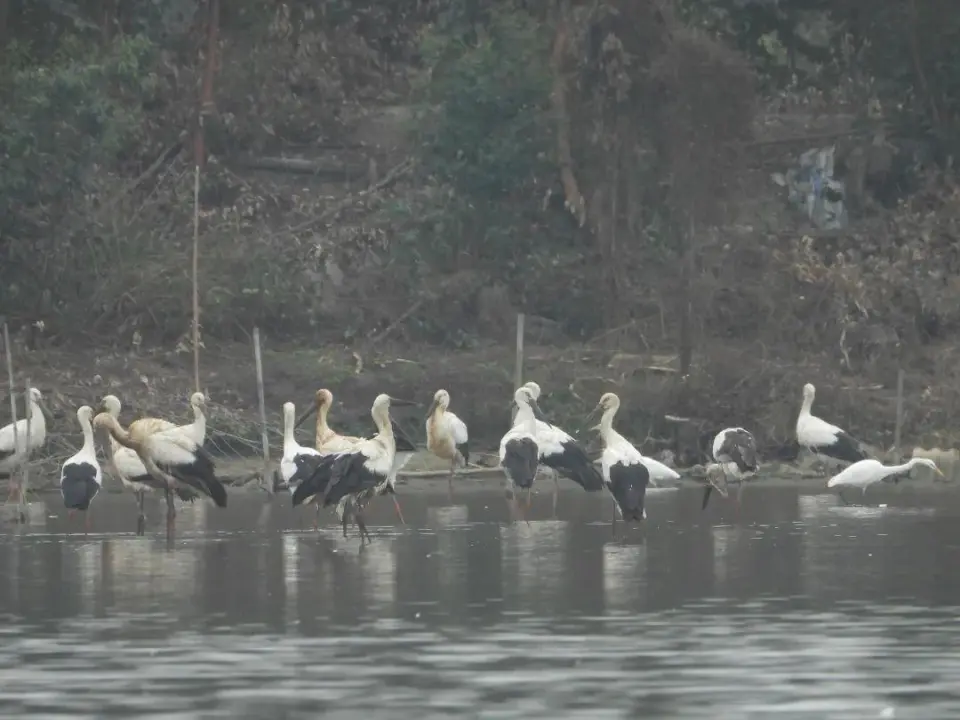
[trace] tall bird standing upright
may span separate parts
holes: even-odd
[[[811,414],[811,408],[815,398],[816,391],[813,384],[807,383],[803,389],[803,401],[796,425],[796,432],[798,444],[819,456],[825,456],[844,463],[853,463],[868,458],[866,452],[861,448],[860,443],[845,431]]]
[[[450,475],[448,479],[448,489],[451,502],[453,498],[453,488],[452,481],[457,467],[466,467],[469,457],[468,430],[466,424],[456,415],[448,410],[450,399],[449,393],[444,388],[436,391],[425,422],[428,449],[439,458],[450,462]]]
[[[714,439],[712,447],[713,463],[707,467],[707,475],[708,483],[705,489],[701,508],[705,508],[708,503],[711,492],[714,488],[725,498],[728,494],[728,482],[730,478],[740,482],[737,496],[738,506],[743,489],[745,476],[759,469],[755,437],[748,431],[738,426],[721,430]]]
[[[274,488],[275,492],[285,489],[295,489],[299,484],[312,475],[319,465],[324,454],[312,448],[300,445],[296,440],[294,435],[295,407],[292,402],[286,402],[283,406],[284,429],[283,444],[283,453],[279,468],[279,482],[275,482]],[[316,508],[314,530],[318,528],[320,508],[318,504]]]
[[[615,502],[611,528],[615,533],[615,522],[618,511],[624,521],[646,519],[645,496],[650,477],[650,473],[640,452],[627,440],[613,428],[613,420],[621,405],[620,399],[616,394],[609,392],[602,395],[594,412],[602,410],[599,430],[603,448],[601,463],[604,481]]]
[[[37,388],[30,388],[27,397],[26,408],[29,418],[25,417],[0,429],[0,476],[12,477],[15,470],[28,460],[33,451],[42,446],[46,439],[46,422],[42,407],[42,395]],[[11,482],[10,490],[7,501],[9,502],[15,493],[20,494],[21,488]],[[27,432],[29,424],[29,438]]]
[[[361,535],[361,541],[370,539],[363,516],[363,500],[368,496],[392,492],[387,489],[394,474],[393,466],[396,452],[396,443],[390,412],[390,405],[412,405],[412,402],[397,399],[381,393],[375,400],[371,409],[371,415],[379,431],[374,437],[360,442],[351,450],[324,456],[315,471],[295,489],[292,500],[295,507],[320,495],[320,506],[338,505],[345,496],[354,496],[355,502],[353,513]],[[343,513],[341,519],[346,535],[347,514]],[[399,514],[399,505],[393,492],[395,505]]]
[[[312,407],[308,408],[295,423],[294,428],[298,427],[312,415],[317,413],[317,419],[315,437],[315,448],[322,453],[341,452],[351,450],[364,438],[341,435],[330,428],[328,424],[328,415],[334,399],[331,391],[325,388],[320,388],[315,395],[315,402]]]
[[[102,486],[102,474],[100,465],[97,459],[92,427],[93,409],[87,405],[79,407],[76,414],[83,434],[83,444],[80,450],[64,462],[61,469],[60,486],[64,504],[68,511],[68,516],[72,516],[78,510],[85,513],[85,530],[89,530],[89,516],[86,511]]]
[[[589,492],[601,491],[604,487],[604,482],[600,473],[590,460],[583,448],[565,431],[537,417],[542,414],[537,403],[540,393],[540,386],[533,382],[529,382],[524,387],[533,403],[532,409],[535,413],[536,437],[540,455],[539,460],[541,464],[549,469],[554,481],[553,511],[555,515],[559,490],[558,475],[562,475],[572,480]]]
[[[206,417],[203,410],[206,403],[204,393],[196,392],[190,396],[190,404],[194,418],[193,422],[185,425],[178,426],[181,431],[185,433],[199,446],[203,446],[206,435]]]
[[[521,515],[518,499],[518,491],[525,489],[527,493],[527,508],[530,504],[530,496],[539,465],[540,451],[537,438],[538,426],[534,411],[536,402],[527,388],[521,387],[513,394],[517,410],[511,429],[502,437],[499,449],[500,464],[510,484],[511,498],[511,506],[514,515]]]

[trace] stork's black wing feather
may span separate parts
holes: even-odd
[[[364,465],[369,458],[361,452],[355,452],[340,456],[334,465],[331,475],[331,480],[326,489],[323,502],[324,507],[336,504],[346,495],[355,495],[375,487],[383,478],[368,470]]]
[[[331,474],[334,464],[341,455],[336,454],[317,456],[317,464],[312,473],[296,486],[292,498],[292,505],[295,507],[316,496],[323,495],[331,479]]]

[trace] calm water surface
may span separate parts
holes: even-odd
[[[394,526],[392,505],[382,501],[369,518],[376,541],[364,550],[330,526],[311,532],[312,513],[295,513],[283,502],[236,495],[227,511],[201,505],[181,512],[173,544],[158,534],[134,537],[135,508],[129,496],[98,497],[88,537],[64,519],[56,502],[27,529],[0,534],[0,713],[5,717],[56,718],[590,718],[874,718],[946,718],[960,716],[960,580],[960,497],[891,494],[884,508],[839,507],[833,496],[806,496],[789,489],[748,488],[739,513],[728,500],[701,513],[698,491],[659,491],[648,496],[649,525],[611,538],[608,500],[570,491],[561,494],[557,519],[552,518],[549,496],[535,497],[530,524],[511,525],[500,493],[471,493],[448,504],[445,489],[435,496],[401,496],[408,527]],[[156,504],[150,528],[163,522]]]

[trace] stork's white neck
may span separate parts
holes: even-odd
[[[619,406],[612,406],[605,409],[602,415],[600,423],[600,433],[602,440],[606,443],[610,441],[615,431],[613,429],[613,421],[619,409]]]
[[[531,406],[525,400],[517,403],[518,409],[515,421],[515,425],[523,425],[526,430],[536,437],[536,419]]]
[[[903,464],[885,467],[883,477],[887,477],[911,470],[915,466],[925,464],[920,462],[921,458],[913,458]]]
[[[395,440],[392,425],[390,420],[389,409],[387,406],[378,406],[373,409],[371,414],[378,431],[378,435],[384,444],[391,452],[395,452]]]
[[[286,407],[284,410],[284,435],[283,440],[284,454],[289,449],[296,445],[294,434],[295,413],[295,409],[291,407]]]
[[[807,417],[811,415],[811,410],[814,399],[814,395],[804,395],[802,402],[800,413],[800,417]]]
[[[95,458],[94,438],[93,429],[89,418],[85,416],[80,416],[79,419],[83,435],[83,445],[81,449],[85,454],[93,454]]]

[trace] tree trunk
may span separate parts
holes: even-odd
[[[203,72],[198,120],[194,129],[194,157],[196,165],[203,169],[206,161],[206,156],[204,136],[204,116],[212,114],[215,110],[214,97],[214,81],[218,60],[219,28],[220,5],[219,0],[207,0],[206,45],[204,70]]]
[[[570,122],[566,99],[566,79],[563,72],[563,60],[567,39],[566,19],[568,0],[560,0],[556,14],[555,35],[551,57],[551,66],[553,73],[553,85],[551,99],[557,123],[557,159],[560,170],[560,174],[565,196],[565,206],[577,219],[579,226],[583,228],[586,218],[586,207],[573,171],[573,163],[570,136]]]
[[[112,40],[115,29],[117,17],[117,4],[116,0],[102,0],[100,24],[103,40],[105,45],[109,44]]]
[[[10,15],[10,9],[9,0],[0,0],[0,52],[5,49],[9,35],[8,26]]]

